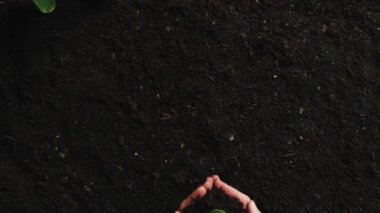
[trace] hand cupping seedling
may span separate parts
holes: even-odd
[[[179,208],[174,213],[182,213],[185,208],[186,208],[197,200],[198,200],[205,196],[212,188],[214,186],[228,197],[239,202],[244,210],[248,213],[261,213],[257,207],[254,201],[249,198],[248,196],[229,185],[221,180],[218,175],[214,175],[207,178],[205,183],[198,187],[189,195],[181,202]],[[216,209],[209,213],[226,213],[222,210]]]
[[[33,0],[33,2],[42,13],[47,13],[45,14],[53,12],[56,6],[56,4],[55,0]]]

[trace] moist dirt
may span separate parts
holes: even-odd
[[[0,5],[0,212],[173,212],[184,198],[210,175],[217,174],[226,182],[250,196],[263,212],[335,212],[339,213],[380,212],[380,68],[379,53],[380,13],[378,2],[353,0],[347,1],[181,0],[115,0],[111,1],[57,0],[57,10],[51,15],[41,15],[32,4]],[[210,195],[191,207],[187,211],[207,211],[211,208],[224,208],[234,212],[239,212],[220,195]]]

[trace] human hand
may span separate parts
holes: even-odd
[[[248,213],[261,213],[257,207],[254,201],[249,198],[248,196],[229,185],[221,180],[218,175],[214,175],[207,178],[205,183],[198,187],[187,197],[181,202],[179,208],[174,213],[182,213],[183,210],[196,201],[200,199],[206,195],[208,191],[211,191],[213,186],[222,192],[228,197],[233,199],[239,202],[244,210]]]

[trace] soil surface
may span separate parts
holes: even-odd
[[[184,197],[205,180],[208,175],[217,174],[226,182],[249,195],[263,212],[336,212],[341,213],[380,212],[380,9],[377,1],[349,0],[344,1],[184,0],[57,0],[57,10],[51,15],[41,15],[33,5],[25,4],[14,6],[0,5],[0,212],[173,212]]]

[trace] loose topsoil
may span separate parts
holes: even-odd
[[[344,1],[184,0],[57,0],[57,9],[52,15],[42,15],[32,4],[10,5],[0,4],[0,212],[164,212],[174,212],[181,200],[209,175],[218,174],[225,181],[249,195],[263,212],[336,212],[341,213],[380,212],[380,62],[379,58],[380,9],[377,1],[348,0]],[[215,208],[224,208],[224,202],[220,202]],[[205,205],[210,202],[203,200],[198,205]]]

